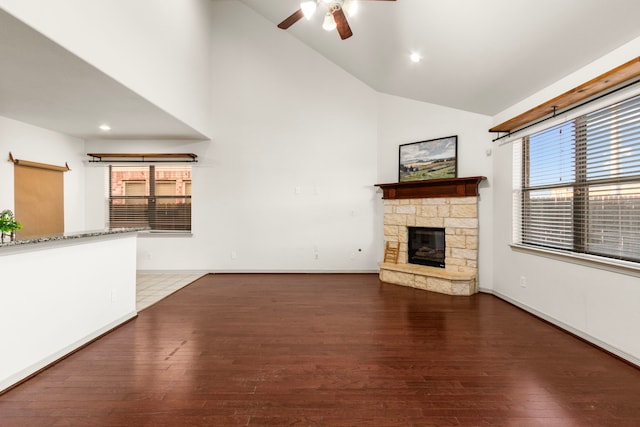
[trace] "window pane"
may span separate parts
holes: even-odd
[[[589,252],[606,256],[623,259],[640,261],[640,183],[611,186],[589,186],[588,209],[588,235],[587,244]]]
[[[153,228],[160,230],[191,230],[191,212],[190,205],[187,205],[185,197],[182,193],[185,181],[191,180],[191,170],[190,166],[158,166],[155,167],[155,209],[152,214]],[[183,196],[178,198],[168,196]]]
[[[529,149],[528,153],[529,163],[529,171],[528,182],[530,187],[567,183],[572,183],[575,179],[575,153],[574,142],[575,138],[574,129],[574,125],[571,121],[536,134],[529,136]]]
[[[573,245],[573,188],[559,188],[550,190],[531,190],[523,193],[524,200],[522,226],[522,243],[565,249],[571,249]]]
[[[148,227],[148,201],[147,197],[149,192],[149,172],[148,167],[130,166],[111,166],[111,194],[109,212],[109,228],[125,228]]]
[[[587,168],[587,175],[589,180],[628,177],[640,174],[640,101],[634,98],[614,105],[590,114],[586,115],[586,126],[587,152],[586,156]]]
[[[133,201],[129,200],[121,204],[116,204],[119,200],[114,200],[110,208],[110,228],[126,228],[149,227],[148,216],[148,201],[146,200],[137,200]]]
[[[111,196],[118,197],[126,196],[126,183],[148,183],[149,180],[149,172],[147,167],[114,166],[111,166]],[[148,184],[147,184],[142,194],[135,194],[138,195],[148,195]]]

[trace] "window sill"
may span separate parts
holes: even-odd
[[[138,233],[138,237],[149,238],[154,238],[158,237],[162,238],[171,237],[175,237],[182,238],[189,237],[189,238],[193,236],[192,232],[186,231],[173,231],[151,230],[145,230],[147,231],[142,231]]]
[[[637,277],[640,277],[640,264],[628,261],[618,260],[586,254],[578,254],[565,251],[534,247],[516,244],[510,244],[511,249],[515,251],[527,253],[561,261],[568,262],[579,265]]]

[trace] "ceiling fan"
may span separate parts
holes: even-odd
[[[320,3],[328,9],[323,22],[323,29],[330,31],[336,28],[342,41],[352,36],[353,34],[346,17],[345,11],[351,16],[354,14],[358,4],[358,0],[302,0],[300,3],[300,8],[284,20],[277,27],[286,30],[303,17],[310,20]],[[397,1],[395,0],[362,0],[365,1]]]

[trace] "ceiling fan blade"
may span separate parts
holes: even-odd
[[[287,29],[299,20],[304,16],[302,9],[298,9],[298,10],[284,20],[279,24],[277,26],[282,29]]]
[[[348,23],[342,8],[338,7],[338,8],[334,9],[332,13],[337,26],[337,30],[342,40],[345,40],[353,35],[352,31]]]

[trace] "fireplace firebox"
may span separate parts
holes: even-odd
[[[408,263],[415,264],[445,268],[445,228],[415,227],[408,227]]]

